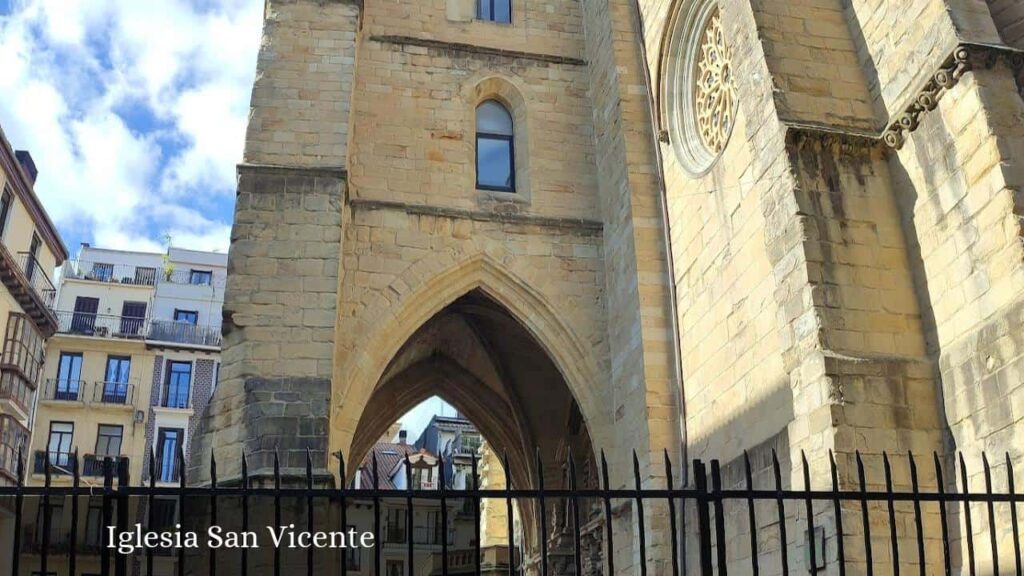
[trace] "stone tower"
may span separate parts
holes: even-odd
[[[276,448],[287,473],[302,473],[308,448],[324,483],[338,480],[338,452],[353,466],[396,418],[423,399],[438,393],[473,421],[498,451],[510,454],[512,485],[529,486],[538,473],[532,450],[539,448],[547,487],[564,483],[564,457],[577,454],[585,482],[595,483],[597,455],[606,452],[616,487],[631,482],[631,450],[638,451],[644,483],[662,487],[661,451],[667,450],[679,466],[689,458],[722,459],[728,482],[740,481],[744,449],[764,482],[772,449],[783,463],[787,484],[800,485],[800,453],[805,450],[817,485],[828,481],[828,450],[835,452],[843,485],[851,485],[853,454],[964,452],[973,465],[983,448],[1021,460],[1024,280],[1022,173],[1012,157],[1024,150],[1021,81],[1024,10],[1010,0],[808,0],[798,8],[784,0],[512,0],[508,24],[482,18],[476,0],[269,0],[238,193],[225,306],[222,379],[191,453],[217,455],[221,480],[237,476],[243,449],[253,475],[267,474]],[[616,568],[627,572],[639,561],[634,508],[622,501],[616,509]],[[668,558],[665,510],[647,509],[648,559],[655,564]],[[824,508],[815,514],[834,548],[834,520]],[[521,520],[535,547],[536,510],[524,509]],[[785,545],[801,560],[806,542],[795,532]],[[497,150],[511,159],[497,169],[483,152]],[[192,463],[192,480],[208,479],[205,462]],[[896,481],[908,482],[902,463]]]

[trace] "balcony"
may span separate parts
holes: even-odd
[[[13,255],[4,244],[0,243],[0,280],[8,289],[13,297],[32,321],[46,337],[52,335],[56,328],[56,321],[50,310],[54,303],[56,291],[46,272],[39,264],[35,257],[25,251]]]
[[[103,381],[94,383],[93,392],[91,401],[94,403],[113,406],[134,406],[135,396],[135,392],[137,389],[138,380],[133,378],[130,382]]]
[[[58,325],[57,334],[76,335],[106,338],[141,340],[145,336],[147,322],[146,318],[78,312],[66,311],[54,311]]]
[[[52,282],[35,257],[30,252],[18,252],[15,258],[16,261],[28,280],[30,285],[37,295],[48,308],[52,308],[56,295],[56,290]]]
[[[34,452],[33,474],[42,474],[46,473],[47,454],[49,457],[50,471],[51,475],[71,475],[75,456],[72,452],[48,452],[45,450],[38,450]]]
[[[183,322],[168,320],[151,320],[147,340],[154,342],[162,342],[196,346],[219,347],[221,342],[220,330],[216,327],[195,325]]]
[[[17,474],[19,451],[26,446],[29,438],[29,430],[10,415],[0,414],[0,476],[4,476],[13,481],[17,481]]]
[[[80,403],[84,403],[87,397],[86,382],[81,380],[75,380],[64,378],[50,378],[45,381],[43,392],[41,399],[45,400]]]
[[[123,455],[112,456],[88,454],[83,457],[82,464],[81,476],[88,477],[100,477],[105,476],[106,472],[105,464],[105,458],[110,457],[112,462],[111,467],[111,475],[117,477],[117,469],[118,463],[121,459],[127,457]]]
[[[111,284],[152,287],[156,285],[158,277],[157,267],[146,267],[127,264],[121,264],[68,260],[63,266],[63,277],[67,279],[83,280]]]
[[[17,407],[23,414],[27,415],[30,411],[35,393],[35,388],[20,376],[12,372],[0,371],[0,401],[7,401]]]
[[[72,380],[64,378],[51,378],[46,380],[41,398],[43,400],[105,406],[119,406],[134,407],[136,391],[138,387],[138,379],[133,379],[128,382],[108,382],[104,381],[94,382],[91,386],[83,380]]]

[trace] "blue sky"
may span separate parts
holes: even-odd
[[[41,174],[35,188],[73,255],[81,241],[112,248],[162,250],[166,236],[177,247],[226,251],[233,209],[236,164],[240,162],[262,22],[263,0],[0,0],[0,122],[14,148],[30,150]]]
[[[30,150],[40,173],[35,188],[73,256],[82,241],[109,248],[161,251],[168,235],[174,247],[227,251],[233,210],[236,164],[240,161],[262,24],[263,0],[0,0],[0,122],[14,148]],[[454,415],[455,410],[436,397],[411,410],[402,420],[414,441],[434,413]]]

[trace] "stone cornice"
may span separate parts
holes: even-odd
[[[389,201],[352,198],[347,202],[355,210],[395,210],[414,215],[424,215],[455,219],[489,222],[560,229],[587,235],[599,235],[603,233],[603,223],[599,221],[577,218],[540,216],[462,209]]]
[[[912,100],[904,109],[886,128],[881,137],[888,147],[898,150],[905,144],[907,134],[911,133],[919,126],[921,115],[934,110],[943,94],[954,87],[966,72],[981,67],[989,69],[1001,61],[1005,62],[1013,72],[1020,92],[1024,92],[1024,52],[1006,46],[966,43],[962,43],[955,48]]]
[[[237,175],[248,173],[273,174],[302,176],[311,177],[321,177],[347,179],[347,171],[344,167],[328,166],[304,166],[284,165],[253,163],[241,163],[237,165]]]
[[[479,55],[502,57],[512,59],[524,59],[553,64],[560,64],[576,66],[586,66],[586,61],[581,59],[559,55],[502,49],[455,42],[451,42],[407,36],[395,35],[372,35],[369,39],[377,42],[401,45],[410,45],[446,51],[460,52]]]
[[[878,133],[846,127],[784,121],[787,143],[793,145],[810,139],[819,140],[826,144],[836,145],[849,149],[866,149],[878,147],[899,150],[905,144],[908,135],[917,129],[924,114],[935,109],[942,95],[955,86],[966,72],[981,68],[990,69],[1000,62],[1005,62],[1014,74],[1019,90],[1024,98],[1024,51],[1004,46],[966,43],[961,43],[951,52],[937,71],[932,74],[924,86],[896,116]]]

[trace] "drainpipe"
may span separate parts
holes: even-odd
[[[645,33],[640,0],[633,0],[634,14],[638,33],[636,37],[641,56],[646,92],[648,98],[652,143],[656,159],[657,184],[660,191],[663,228],[663,241],[669,276],[673,366],[676,383],[676,394],[680,417],[681,449],[681,476],[685,485],[689,485],[687,437],[687,424],[681,351],[681,336],[678,319],[676,282],[667,201],[667,188],[665,182],[663,157],[656,129],[655,100],[645,39]]]

